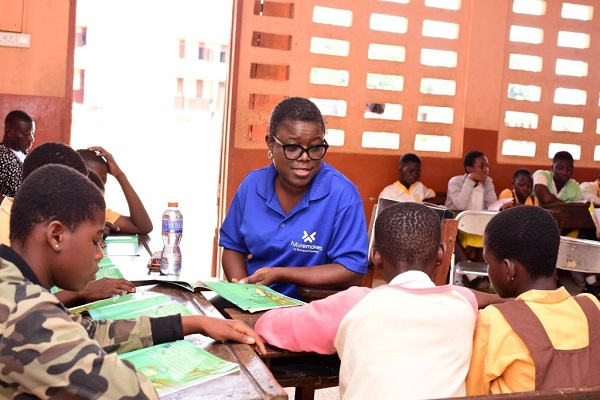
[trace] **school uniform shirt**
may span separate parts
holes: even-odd
[[[10,245],[9,235],[10,231],[10,215],[12,207],[13,202],[13,198],[9,197],[5,197],[0,204],[0,244]]]
[[[447,198],[444,206],[453,210],[487,210],[490,205],[497,201],[495,190],[492,179],[488,176],[482,185],[477,185],[476,182],[468,178],[468,174],[452,177],[448,183]]]
[[[513,198],[514,200],[513,204],[517,205],[521,204],[516,194],[514,189],[510,189],[506,188],[508,189],[503,190],[498,197],[498,199]],[[531,195],[529,196],[528,196],[524,204],[525,205],[530,205],[539,206],[539,200],[536,196]]]
[[[552,171],[544,170],[537,170],[533,175],[534,186],[538,184],[546,186],[551,194],[552,194],[562,201],[577,201],[582,200],[582,196],[579,184],[571,177],[559,192],[557,192],[553,177]]]
[[[0,195],[5,196],[14,197],[21,184],[22,174],[22,165],[25,154],[20,152],[23,157],[19,157],[11,149],[4,144],[0,142]]]
[[[77,314],[71,314],[55,296],[41,286],[38,279],[24,259],[10,248],[2,244],[0,248],[0,307],[3,311],[0,320],[0,367],[3,385],[0,385],[0,398],[12,398],[27,394],[42,398],[66,396],[65,388],[69,388],[71,396],[79,398],[114,398],[159,399],[150,381],[142,373],[138,373],[130,362],[118,358],[115,354],[183,338],[181,319],[180,315],[158,318],[143,316],[138,319],[110,321],[94,321]]]
[[[468,395],[475,395],[509,393],[535,390],[535,368],[532,357],[524,343],[498,309],[492,305],[480,311],[477,321],[473,343],[473,354],[466,382]],[[539,319],[546,331],[554,348],[561,350],[573,350],[589,346],[589,328],[586,317],[581,308],[564,287],[554,290],[531,290],[521,294],[515,300],[525,302]],[[600,304],[595,297],[589,294],[579,294],[589,298],[600,308]],[[590,327],[594,329],[600,329],[600,327]]]
[[[580,188],[582,196],[582,199],[588,201],[592,202],[596,205],[600,205],[600,188],[597,180],[593,182],[584,182],[580,184]]]
[[[331,354],[337,352],[341,360],[339,380],[341,396],[345,399],[421,399],[465,396],[464,380],[468,371],[473,333],[477,312],[477,302],[472,292],[465,288],[450,285],[436,286],[426,274],[420,271],[412,270],[396,276],[390,283],[376,288],[354,287],[303,306],[268,311],[257,321],[255,329],[267,342],[284,349]]]
[[[421,203],[426,199],[435,197],[436,195],[434,191],[426,187],[420,182],[416,182],[407,189],[400,181],[397,181],[390,185],[386,186],[380,194],[378,198],[385,198],[403,202],[414,202]]]
[[[285,214],[276,195],[274,186],[277,172],[273,165],[250,172],[241,184],[234,197],[231,205],[220,231],[219,246],[252,256],[247,260],[247,272],[249,276],[261,267],[302,267],[335,263],[343,265],[348,270],[364,274],[367,268],[367,257],[368,239],[364,211],[361,198],[354,184],[328,164],[323,161],[321,167],[304,196],[289,214]],[[270,286],[275,290],[291,297],[298,298],[297,285],[276,283]]]

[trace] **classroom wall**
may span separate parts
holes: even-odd
[[[36,121],[36,142],[57,141],[68,143],[70,141],[73,62],[75,11],[76,0],[22,0],[23,7],[16,9],[22,22],[20,27],[15,28],[21,33],[31,34],[31,48],[5,47],[0,45],[0,58],[2,66],[0,77],[0,125],[3,131],[4,118],[9,111],[16,109],[22,109],[31,115]],[[0,11],[0,26],[3,17]]]
[[[490,165],[490,175],[494,181],[497,193],[510,186],[513,172],[522,166],[518,164],[497,164],[498,128],[502,120],[500,113],[501,98],[506,95],[502,83],[502,73],[505,62],[505,39],[509,29],[507,19],[512,0],[479,0],[470,2],[470,25],[461,31],[468,36],[468,59],[464,122],[463,155],[472,150],[480,150],[487,155]],[[365,154],[351,154],[336,153],[335,148],[330,148],[325,160],[343,173],[356,184],[362,197],[368,221],[378,195],[383,188],[398,178],[398,156]],[[223,203],[228,208],[238,186],[248,172],[268,164],[266,144],[263,151],[236,148],[232,138],[228,142],[228,173]],[[446,192],[448,180],[453,176],[464,173],[462,158],[430,157],[423,157],[421,180],[438,193]],[[598,170],[593,168],[578,168],[575,162],[574,178],[579,181],[591,181],[597,178]],[[548,169],[552,163],[550,158],[547,165],[531,165],[527,166],[532,172],[540,168]],[[233,81],[229,99],[234,101],[237,82]],[[240,13],[234,17],[234,30],[241,22]],[[229,120],[226,131],[233,132],[234,128]],[[234,38],[239,38],[239,32],[234,31]],[[232,72],[237,66],[232,63]],[[236,7],[240,11],[240,1]]]

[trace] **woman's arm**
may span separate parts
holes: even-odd
[[[275,283],[286,283],[318,288],[341,289],[345,289],[351,286],[360,285],[363,277],[362,274],[348,270],[340,264],[327,264],[307,267],[266,267],[258,269],[254,274],[241,280],[240,283],[254,283],[268,285]]]
[[[222,266],[227,280],[232,281],[239,281],[244,278],[248,277],[247,268],[247,255],[231,249],[224,248],[222,258]]]

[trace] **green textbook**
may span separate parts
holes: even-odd
[[[110,235],[105,238],[104,241],[107,246],[103,248],[103,252],[105,256],[139,256],[140,254],[139,244],[137,235]]]
[[[217,280],[212,278],[201,281],[186,280],[185,278],[178,276],[167,275],[163,276],[156,276],[148,280],[134,281],[138,283],[166,283],[175,285],[190,291],[197,289],[204,290],[212,290],[240,308],[245,311],[254,312],[263,311],[275,308],[289,307],[307,304],[301,301],[282,294],[264,285],[234,283]]]
[[[252,313],[277,308],[297,306],[305,304],[304,302],[284,295],[264,285],[234,283],[222,281],[216,282],[205,282],[206,286],[243,310]]]
[[[104,278],[108,278],[119,279],[124,278],[120,270],[112,261],[109,257],[105,257],[100,260],[98,265],[99,269],[96,275],[96,280]]]
[[[166,343],[132,351],[119,355],[120,358],[132,362],[138,371],[144,374],[150,380],[160,396],[166,395],[194,385],[214,379],[240,370],[239,365],[220,358],[204,350],[185,340],[181,340],[173,342]]]
[[[170,299],[165,294],[153,295],[149,295],[137,294],[128,294],[114,298],[102,300],[71,309],[72,312],[80,312],[87,311],[92,318],[97,320],[110,319],[114,320],[136,318],[142,315],[146,315],[152,317],[156,317],[179,314],[184,315],[192,315],[192,312],[178,302]]]

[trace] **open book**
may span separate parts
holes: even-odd
[[[158,317],[178,314],[185,315],[192,315],[192,312],[176,301],[170,299],[165,295],[161,294],[149,296],[145,294],[128,294],[114,298],[105,299],[70,309],[71,312],[81,313],[85,311],[94,319],[98,320],[109,319],[114,320],[136,318],[142,315],[146,315],[152,317]]]
[[[593,202],[590,202],[589,205],[588,209],[590,213],[591,217],[596,229],[596,234],[597,238],[600,238],[600,208],[595,208]]]
[[[180,340],[175,342],[165,343],[118,355],[120,358],[132,362],[136,369],[148,377],[161,397],[179,390],[235,372],[240,370],[239,365],[220,358],[204,350],[185,340]]]
[[[264,285],[233,283],[221,281],[217,282],[207,282],[206,285],[212,290],[245,311],[254,312],[263,311],[275,308],[291,307],[305,304],[304,302],[284,295]]]
[[[296,306],[305,304],[304,302],[284,295],[264,285],[234,283],[217,280],[213,278],[200,281],[192,281],[176,276],[167,276],[156,276],[143,282],[150,283],[158,283],[162,282],[176,285],[187,290],[193,291],[197,289],[202,290],[212,290],[244,311],[255,312],[278,308]],[[135,281],[138,283],[143,281]]]

